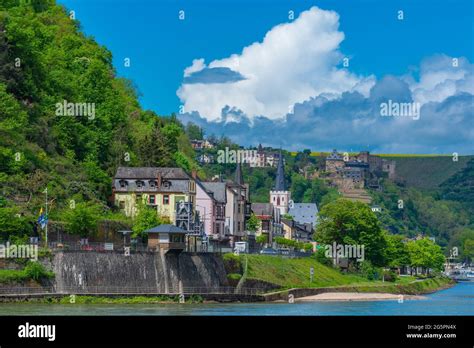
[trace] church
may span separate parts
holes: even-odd
[[[296,203],[292,201],[290,192],[285,184],[284,159],[282,153],[280,153],[277,165],[275,184],[269,193],[269,203],[252,203],[252,210],[257,217],[261,220],[261,226],[259,231],[257,231],[257,235],[267,235],[267,239],[268,245],[274,245],[274,241],[276,237],[282,237],[299,241],[308,242],[312,240],[312,236],[317,220],[318,209],[316,203]]]

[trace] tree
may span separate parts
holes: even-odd
[[[32,231],[32,225],[29,223],[27,218],[21,215],[19,209],[15,207],[0,207],[0,240],[7,240],[11,237],[16,236],[20,237],[25,235],[29,235]]]
[[[66,228],[69,233],[78,235],[84,238],[94,234],[97,231],[98,221],[100,217],[100,206],[89,202],[80,202],[75,205],[75,207],[67,210],[63,213],[63,219],[66,224]]]
[[[203,140],[204,132],[202,128],[195,124],[191,122],[188,122],[186,126],[186,127],[185,131],[189,138],[189,139],[196,140]]]
[[[134,238],[138,236],[143,236],[143,232],[146,230],[162,224],[163,224],[163,220],[160,217],[155,209],[144,204],[140,204],[138,208],[138,213],[135,218],[132,229]]]
[[[443,269],[445,258],[442,252],[441,247],[428,238],[425,238],[413,241],[410,241],[407,245],[408,250],[410,257],[410,263],[412,267],[424,267],[428,272],[430,268],[440,271]]]
[[[339,199],[324,206],[319,213],[319,223],[316,228],[315,238],[319,243],[330,244],[334,242],[343,245],[360,245],[364,247],[364,257],[372,262],[375,266],[380,266],[384,264],[384,256],[383,251],[386,246],[386,241],[376,215],[371,210],[367,205],[361,202],[354,202],[343,199]]]
[[[251,231],[255,232],[256,231],[260,228],[261,224],[261,222],[255,214],[256,213],[252,213],[250,217],[247,221],[246,225],[248,230]]]
[[[462,253],[465,258],[472,261],[474,258],[474,239],[466,239],[464,242],[462,250]]]
[[[385,251],[386,266],[399,268],[410,264],[410,256],[405,242],[404,244],[404,237],[399,235],[394,235],[386,233],[385,237],[387,244]]]

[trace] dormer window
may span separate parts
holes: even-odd
[[[167,181],[164,181],[162,185],[164,188],[170,188],[171,186],[171,182]]]
[[[153,180],[150,180],[149,183],[150,187],[155,188],[157,185],[157,181]]]
[[[144,187],[144,181],[138,180],[137,179],[136,184],[137,188],[141,188]]]
[[[125,180],[121,180],[120,179],[119,184],[121,188],[125,188],[128,184],[129,183]]]

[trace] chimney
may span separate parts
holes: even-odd
[[[162,179],[161,176],[161,172],[159,171],[157,171],[157,189],[159,189],[160,188],[162,183],[161,180]]]

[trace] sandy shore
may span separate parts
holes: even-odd
[[[407,295],[402,295],[397,294],[383,293],[369,293],[347,292],[329,292],[316,295],[298,298],[295,298],[295,302],[327,301],[363,301],[386,300],[395,300],[404,299],[402,300],[427,299],[423,296]]]

